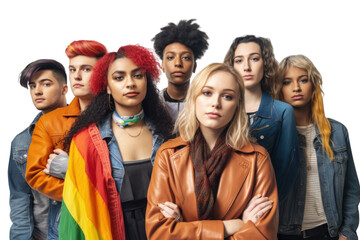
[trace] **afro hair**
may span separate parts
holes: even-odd
[[[199,25],[192,22],[196,19],[191,19],[189,20],[181,20],[178,24],[170,23],[166,27],[161,28],[161,32],[155,35],[155,37],[151,40],[154,41],[154,48],[157,55],[163,60],[163,52],[167,45],[172,44],[170,43],[178,42],[184,45],[192,50],[194,54],[195,60],[200,59],[208,48],[208,37],[206,33],[199,30]]]

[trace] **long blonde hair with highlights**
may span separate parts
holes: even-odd
[[[247,121],[244,104],[244,85],[240,75],[230,66],[220,63],[213,63],[204,68],[192,81],[185,100],[185,106],[183,110],[180,114],[175,124],[175,130],[173,131],[180,133],[180,135],[185,141],[189,142],[193,141],[196,132],[199,127],[199,123],[196,117],[195,101],[200,94],[207,81],[212,74],[219,71],[223,71],[231,74],[236,81],[239,87],[239,98],[236,110],[227,130],[226,135],[226,144],[235,149],[239,149],[245,146],[249,141],[249,136]]]
[[[322,79],[321,75],[309,58],[303,55],[292,55],[294,56],[289,56],[282,60],[279,66],[278,77],[279,75],[278,82],[277,97],[279,100],[284,101],[284,98],[281,91],[283,83],[284,78],[287,70],[291,67],[296,67],[307,71],[308,77],[312,84],[313,94],[312,92],[311,107],[311,115],[313,120],[316,124],[319,130],[321,136],[323,148],[332,161],[334,155],[330,145],[331,127],[329,120],[326,118],[324,110],[322,84]]]

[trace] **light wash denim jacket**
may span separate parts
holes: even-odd
[[[98,126],[100,133],[102,137],[107,143],[109,150],[111,166],[112,166],[112,175],[115,181],[118,192],[120,193],[122,183],[125,172],[123,163],[118,146],[116,139],[111,128],[112,114],[109,114],[106,118],[105,122]],[[153,145],[151,157],[151,163],[153,164],[155,159],[156,153],[161,144],[166,140],[161,137],[154,132],[155,130],[146,120],[146,116],[144,117],[145,123],[149,129],[152,133],[153,137]]]
[[[39,113],[32,122],[28,128],[27,128],[15,137],[11,144],[11,150],[8,171],[8,180],[10,192],[10,217],[13,224],[10,229],[10,239],[33,239],[34,235],[38,237],[45,238],[48,231],[48,215],[49,199],[45,196],[32,189],[27,183],[25,179],[25,173],[27,161],[27,154],[32,138],[32,134],[36,123],[42,114],[43,113]],[[34,214],[36,214],[36,218],[40,222],[36,223],[34,221]],[[35,200],[41,206],[33,205]]]
[[[45,230],[39,230],[41,231],[47,233],[47,239],[58,239],[58,228],[61,203],[52,200],[32,189],[25,180],[25,174],[27,159],[27,155],[35,125],[43,113],[39,113],[32,122],[29,127],[17,135],[11,143],[11,149],[8,172],[8,178],[10,193],[10,217],[13,224],[10,229],[10,239],[33,239],[34,227],[34,195],[37,195],[37,198],[45,198],[49,200],[42,199],[42,203],[38,203],[46,206],[40,206],[42,212],[38,214],[37,218],[42,222],[38,222],[40,228],[48,228]],[[45,211],[47,207],[49,211]]]
[[[275,172],[278,189],[279,203],[284,201],[295,180],[299,165],[298,152],[298,144],[297,133],[293,108],[288,104],[274,99],[267,93],[263,92],[260,105],[258,110],[253,118],[253,122],[250,127],[250,133],[252,141],[255,141],[266,149],[270,155],[273,167]]]
[[[323,150],[321,136],[316,125],[316,137],[313,143],[316,153],[318,165],[319,176],[321,192],[321,196],[329,230],[329,234],[334,237],[340,233],[351,240],[358,239],[356,232],[359,221],[358,205],[360,200],[360,188],[350,145],[348,133],[346,127],[335,120],[329,119],[332,131],[331,135],[330,142],[334,155],[334,159],[330,161],[328,156]],[[280,208],[279,234],[300,235],[301,229],[305,205],[306,181],[306,161],[304,149],[306,146],[305,136],[299,134],[300,154],[300,170],[294,186],[286,201]]]

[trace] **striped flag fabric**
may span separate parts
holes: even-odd
[[[75,239],[102,239],[106,240],[115,239],[125,239],[125,234],[123,218],[119,193],[117,192],[115,182],[111,174],[111,167],[108,148],[106,142],[102,139],[99,131],[94,123],[88,127],[80,131],[73,139],[70,147],[68,168],[64,183],[63,198],[59,230],[59,238],[68,240]]]

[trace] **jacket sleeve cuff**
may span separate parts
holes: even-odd
[[[267,239],[259,230],[256,226],[252,221],[248,221],[239,232],[236,233],[229,239],[233,240],[248,239],[259,239],[257,240],[265,239],[263,240]]]
[[[212,220],[206,221],[208,220],[203,220],[205,221],[202,221],[202,239],[212,240],[224,239],[224,226],[221,220],[217,221]]]
[[[358,237],[356,233],[349,228],[345,226],[341,226],[339,231],[339,235],[340,233],[346,237],[350,240],[358,240]]]
[[[65,179],[65,176],[67,171],[69,156],[65,154],[60,154],[53,158],[53,159],[51,162],[49,171],[50,175],[61,179]]]

